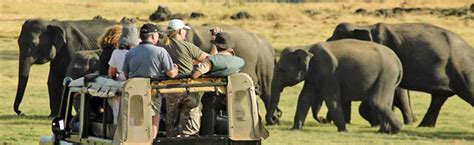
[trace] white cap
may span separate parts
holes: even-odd
[[[175,19],[171,20],[168,24],[168,29],[174,30],[183,29],[191,29],[190,27],[185,25],[183,21],[178,19]]]

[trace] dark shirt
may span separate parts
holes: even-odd
[[[108,63],[110,60],[112,54],[115,48],[111,47],[112,48],[103,48],[103,49],[100,55],[99,60],[99,74],[102,75],[108,75],[109,64]]]

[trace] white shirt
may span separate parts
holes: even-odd
[[[110,66],[111,67],[117,68],[117,70],[119,73],[118,77],[117,79],[121,81],[127,80],[126,79],[122,69],[125,58],[126,55],[129,50],[123,49],[115,49],[112,54],[109,62],[108,63]]]

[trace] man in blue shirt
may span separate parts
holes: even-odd
[[[171,58],[168,53],[164,48],[156,46],[155,45],[159,40],[158,28],[156,25],[148,23],[143,25],[140,30],[140,38],[142,41],[138,46],[132,49],[126,54],[124,63],[123,67],[123,71],[127,79],[128,78],[142,77],[147,78],[157,78],[165,74],[169,77],[172,78],[176,77],[178,73],[178,67],[173,63]],[[152,118],[153,130],[154,139],[156,136],[158,131],[159,125],[160,115],[161,101],[162,99],[160,95],[152,97],[152,108],[154,114]]]

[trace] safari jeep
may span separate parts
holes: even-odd
[[[238,73],[225,77],[216,78],[208,77],[194,79],[183,77],[179,77],[175,79],[160,79],[152,80],[145,78],[134,78],[130,79],[125,82],[119,82],[103,77],[85,77],[74,80],[66,78],[63,85],[67,86],[63,91],[60,113],[61,114],[52,120],[52,135],[41,137],[40,144],[92,144],[96,145],[115,144],[145,144],[168,145],[182,144],[231,145],[257,145],[261,144],[261,140],[268,137],[268,131],[261,124],[258,112],[256,97],[252,79],[246,74],[242,73]],[[155,93],[176,93],[178,92],[207,92],[219,94],[225,94],[227,102],[227,134],[218,134],[207,136],[173,137],[158,137],[154,140],[152,135],[151,108],[151,96]],[[112,112],[106,107],[103,108],[102,115],[95,114],[90,100],[96,98],[101,98],[104,106],[108,103],[106,100],[114,97],[121,97],[119,114],[117,124],[109,123],[106,116]],[[73,115],[73,98],[80,98],[79,111]],[[91,119],[91,116],[99,117],[101,119]]]

